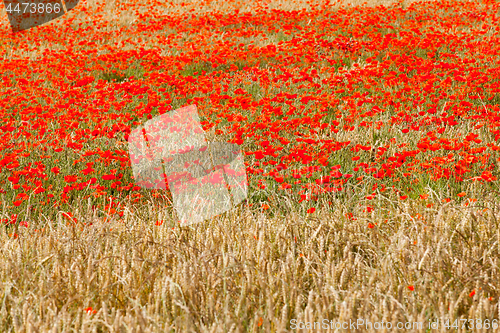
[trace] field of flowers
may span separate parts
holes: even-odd
[[[490,0],[365,3],[265,1],[229,2],[219,6],[218,1],[101,1],[87,0],[60,19],[13,35],[2,4],[0,33],[0,331],[189,332],[283,332],[292,330],[291,320],[363,320],[425,323],[418,331],[425,332],[430,320],[478,320],[491,323],[500,317],[500,231],[499,227],[500,93],[499,3]],[[159,115],[195,104],[210,140],[237,143],[244,152],[249,185],[248,200],[231,211],[203,223],[184,228],[178,226],[169,191],[142,189],[134,183],[127,140],[133,128]]]

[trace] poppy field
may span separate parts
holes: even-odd
[[[292,322],[351,321],[422,323],[403,330],[429,333],[432,321],[440,320],[456,331],[493,331],[500,315],[500,188],[500,91],[499,4],[495,1],[422,1],[376,2],[255,0],[242,2],[192,1],[85,1],[57,20],[13,34],[3,6],[0,23],[0,316],[0,332],[307,332],[307,325],[294,327]],[[133,129],[160,115],[194,104],[208,140],[240,145],[249,184],[247,199],[230,211],[189,227],[180,227],[169,189],[146,189],[136,186],[127,141]],[[308,331],[336,331],[333,326],[312,328]],[[378,331],[364,326],[357,331]]]

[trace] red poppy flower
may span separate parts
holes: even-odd
[[[77,181],[77,176],[73,175],[68,175],[64,177],[65,181],[68,183],[72,183]]]

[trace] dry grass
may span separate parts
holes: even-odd
[[[198,1],[188,0],[150,1],[142,3],[136,3],[132,6],[125,1],[120,1],[114,0],[105,2],[93,0],[87,0],[82,3],[90,10],[99,11],[104,8],[105,12],[101,19],[119,22],[120,24],[127,25],[138,19],[136,14],[141,13],[145,13],[154,9],[155,14],[162,15],[177,15],[187,13],[192,13],[201,14],[209,12],[232,13],[237,10],[241,13],[255,13],[256,9],[269,10],[283,10],[290,11],[303,9],[308,10],[315,6],[319,6],[324,5],[325,0],[295,0],[291,1],[281,0],[267,0],[230,1],[204,0]],[[342,6],[360,6],[364,5],[371,6],[387,6],[399,2],[394,0],[370,0],[366,1],[358,0],[333,0],[327,8],[336,9]],[[402,0],[401,5],[406,6],[418,0]]]
[[[369,215],[351,222],[342,215],[346,202],[335,201],[336,212],[320,212],[309,220],[300,219],[292,207],[286,214],[270,219],[246,208],[225,214],[209,222],[180,230],[159,226],[131,213],[125,216],[125,222],[100,222],[88,214],[85,220],[95,222],[89,227],[47,224],[42,231],[35,231],[36,225],[21,233],[17,239],[1,233],[0,287],[1,293],[0,326],[3,332],[67,332],[71,331],[120,332],[284,332],[292,319],[312,322],[327,319],[340,322],[361,319],[377,322],[421,322],[426,329],[430,318],[459,319],[492,319],[498,316],[500,234],[498,206],[493,204],[481,208],[448,203],[419,216],[425,209],[411,202],[405,205],[389,202],[378,202],[390,209],[390,217]],[[92,306],[98,313],[88,315],[83,309]],[[367,222],[377,223],[376,227],[367,232]],[[490,301],[487,295],[496,295]]]

